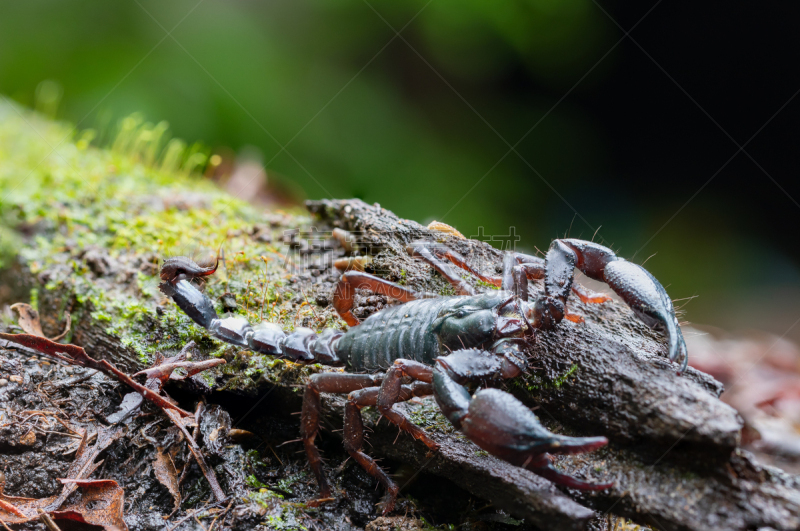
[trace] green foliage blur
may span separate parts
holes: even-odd
[[[222,1],[218,0],[155,0],[62,2],[45,0],[28,2],[5,2],[0,9],[0,91],[17,101],[100,133],[95,142],[111,141],[121,118],[137,112],[153,123],[165,120],[176,137],[235,152],[255,146],[270,178],[311,198],[356,196],[421,222],[437,220],[453,225],[467,236],[519,234],[522,250],[544,249],[554,237],[569,235],[602,240],[629,258],[649,240],[679,205],[616,201],[625,208],[605,208],[603,199],[613,192],[624,199],[626,192],[604,186],[610,172],[603,130],[574,100],[613,73],[619,31],[590,0],[414,0],[403,2],[379,0]],[[731,285],[741,285],[748,269],[760,265],[734,259],[739,242],[725,234],[711,244],[694,228],[696,219],[682,217],[669,224],[635,260],[641,262],[657,250],[658,256],[647,264],[677,299],[707,292],[729,295]],[[695,318],[713,320],[714,306],[700,305]]]
[[[439,219],[472,232],[482,224],[488,233],[507,233],[507,227],[544,218],[532,212],[553,212],[545,184],[513,153],[491,169],[508,150],[500,135],[513,145],[555,103],[543,94],[537,103],[530,95],[487,91],[513,67],[565,91],[596,59],[593,50],[604,41],[604,24],[588,0],[531,0],[498,6],[479,1],[391,2],[192,2],[83,2],[77,3],[43,2],[5,4],[0,29],[3,44],[0,59],[0,91],[32,106],[36,87],[44,78],[56,80],[65,92],[59,115],[84,127],[113,126],[118,118],[137,111],[153,121],[167,120],[176,136],[237,150],[246,145],[258,146],[271,176],[297,184],[310,198],[359,196],[417,220]],[[563,190],[580,174],[591,170],[599,156],[590,123],[570,112],[569,104],[555,110],[517,147],[520,153]],[[570,213],[553,225],[566,230],[574,212]],[[410,22],[399,38],[389,26],[400,29]],[[535,231],[530,236],[554,236]]]

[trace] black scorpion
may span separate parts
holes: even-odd
[[[407,252],[429,263],[456,289],[457,296],[442,297],[416,291],[360,271],[347,271],[336,286],[332,305],[351,328],[345,332],[328,328],[318,335],[313,330],[301,327],[286,335],[277,324],[263,322],[253,327],[242,317],[219,318],[210,299],[185,279],[211,273],[210,268],[201,268],[186,258],[168,260],[162,270],[160,289],[199,325],[209,330],[214,338],[258,352],[300,362],[346,367],[349,372],[313,374],[305,389],[302,411],[302,439],[323,499],[332,496],[315,443],[321,412],[320,393],[348,393],[344,423],[344,449],[387,489],[383,513],[392,510],[399,490],[396,484],[362,448],[364,438],[361,408],[374,405],[382,415],[435,452],[440,446],[402,413],[393,409],[393,405],[411,398],[432,395],[448,421],[482,449],[517,466],[526,468],[560,485],[587,490],[607,489],[612,484],[591,484],[558,472],[551,464],[548,453],[570,454],[591,451],[608,443],[606,437],[570,437],[549,433],[525,405],[507,392],[486,387],[471,395],[466,386],[472,384],[484,385],[519,376],[527,370],[526,350],[538,329],[552,329],[565,318],[579,323],[582,319],[566,310],[566,301],[571,290],[584,302],[601,303],[611,299],[573,282],[575,267],[591,278],[607,283],[628,305],[643,323],[666,332],[670,361],[682,360],[681,371],[688,365],[688,352],[670,299],[661,284],[642,267],[616,256],[607,246],[575,239],[554,240],[544,259],[515,252],[505,253],[502,277],[484,276],[468,265],[464,258],[446,247],[428,241],[409,244]],[[402,302],[376,313],[360,323],[352,312],[355,289],[366,289]],[[479,294],[457,274],[448,262],[501,289]],[[528,280],[544,279],[544,294],[529,301]]]

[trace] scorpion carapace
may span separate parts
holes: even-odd
[[[591,278],[606,282],[647,325],[667,332],[670,361],[682,360],[682,371],[687,365],[687,350],[670,300],[661,284],[642,267],[617,257],[610,249],[594,243],[575,239],[554,240],[544,259],[515,252],[506,252],[501,277],[484,276],[470,267],[462,256],[439,244],[419,241],[408,246],[408,252],[432,265],[456,290],[457,296],[443,297],[422,293],[363,272],[347,271],[334,289],[333,306],[351,328],[346,332],[326,328],[321,334],[302,327],[287,335],[276,324],[262,323],[252,327],[243,317],[218,318],[212,301],[185,279],[189,268],[181,268],[182,279],[163,268],[161,289],[191,318],[218,339],[262,353],[288,358],[298,362],[345,366],[350,372],[326,372],[313,375],[305,389],[302,411],[302,439],[323,499],[332,495],[324,473],[321,458],[314,441],[318,432],[321,412],[320,393],[349,393],[345,408],[344,439],[345,450],[387,489],[383,513],[392,510],[398,493],[398,486],[363,450],[363,425],[360,409],[374,405],[383,416],[435,452],[440,445],[392,406],[396,403],[431,394],[448,420],[481,448],[498,457],[568,487],[590,490],[609,488],[610,484],[590,484],[559,472],[551,464],[548,453],[570,454],[591,451],[608,443],[606,437],[569,437],[550,433],[521,401],[500,389],[484,388],[471,395],[467,385],[483,386],[518,376],[527,370],[526,348],[534,339],[535,329],[552,329],[565,318],[580,323],[582,318],[569,312],[566,305],[570,290],[586,303],[603,303],[611,298],[592,292],[573,281],[575,267]],[[374,314],[361,323],[352,313],[355,289],[367,289],[402,302]],[[452,263],[501,289],[479,294],[455,272]],[[544,294],[529,301],[528,280],[544,279]]]

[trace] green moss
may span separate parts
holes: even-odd
[[[578,364],[573,364],[565,373],[557,377],[552,383],[552,387],[557,389],[561,387],[567,380],[577,372],[578,368]]]
[[[283,244],[265,245],[250,238],[255,225],[265,226],[264,212],[225,193],[200,175],[210,154],[200,146],[188,147],[176,139],[167,142],[166,124],[147,124],[137,114],[123,120],[109,150],[91,147],[92,132],[76,132],[70,125],[49,121],[31,112],[0,104],[0,219],[0,267],[10,264],[11,256],[44,282],[30,291],[31,304],[62,315],[69,310],[75,321],[88,317],[148,366],[157,352],[175,353],[190,341],[196,341],[204,357],[224,357],[229,364],[201,376],[212,387],[221,374],[226,388],[255,392],[262,383],[296,382],[320,370],[319,366],[304,367],[267,356],[253,354],[212,339],[207,331],[197,325],[158,290],[158,266],[165,257],[205,248],[209,257],[223,244],[224,258],[217,273],[205,285],[204,291],[222,313],[218,300],[225,293],[233,293],[238,306],[233,313],[254,322],[267,319],[290,331],[308,316],[316,329],[345,327],[342,321],[331,311],[312,310],[312,303],[296,308],[293,292],[285,293],[288,249]],[[293,224],[276,230],[310,225],[308,214],[297,210],[289,218]]]
[[[257,211],[245,203],[227,195],[205,179],[198,179],[190,170],[203,169],[198,164],[197,150],[186,158],[182,171],[169,171],[160,161],[168,154],[153,148],[159,143],[146,145],[124,138],[127,133],[138,139],[163,135],[163,125],[151,126],[129,117],[112,150],[94,149],[80,138],[75,143],[70,139],[78,135],[70,126],[44,120],[33,113],[3,105],[0,110],[0,188],[7,191],[0,200],[0,226],[5,233],[19,239],[16,229],[23,226],[46,231],[48,236],[40,235],[23,253],[23,258],[43,268],[69,242],[71,247],[86,248],[93,245],[114,251],[154,252],[159,254],[183,248],[187,243],[200,243],[215,248],[232,232],[247,230],[260,217]],[[173,199],[189,193],[190,209]]]
[[[415,408],[409,415],[409,419],[414,423],[427,430],[436,431],[443,433],[454,433],[457,431],[442,413],[435,402],[430,400],[425,400],[422,405]]]
[[[304,471],[300,472],[300,473],[292,475],[286,478],[282,479],[278,481],[277,488],[283,491],[288,493],[293,494],[293,486],[298,483],[307,481],[309,475]]]
[[[30,304],[33,309],[37,311],[38,311],[39,305],[39,290],[36,288],[32,288],[30,291]]]
[[[308,517],[303,513],[306,505],[286,502],[283,496],[269,489],[252,475],[246,479],[247,485],[260,490],[247,493],[245,500],[259,505],[266,511],[264,525],[271,529],[289,531],[307,530],[306,526],[302,525],[301,520]]]
[[[531,393],[535,393],[542,390],[553,389],[559,389],[573,377],[578,372],[578,364],[573,364],[563,373],[551,380],[547,379],[536,373],[531,373],[521,378],[509,381],[508,388],[517,388],[524,389]]]
[[[439,291],[439,295],[444,296],[453,296],[457,295],[455,288],[452,285],[448,284],[443,284],[440,290]]]
[[[479,279],[475,281],[477,285],[484,288],[496,290],[500,290],[500,287],[490,283],[483,281]]]
[[[272,515],[268,515],[266,520],[265,525],[270,529],[281,531],[307,531],[307,527],[291,522],[287,521],[283,519],[278,516]]]

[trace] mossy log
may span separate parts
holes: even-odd
[[[311,371],[330,370],[319,366],[303,367],[219,343],[194,324],[157,290],[159,260],[201,245],[213,253],[223,241],[226,260],[204,289],[220,310],[277,322],[283,326],[344,327],[330,306],[330,296],[338,274],[331,263],[342,251],[326,242],[330,230],[337,227],[357,232],[359,252],[373,256],[368,271],[413,288],[448,293],[448,286],[428,266],[409,258],[405,244],[420,238],[441,240],[466,256],[472,266],[486,273],[499,273],[501,253],[485,243],[433,230],[357,200],[310,202],[306,210],[263,212],[222,192],[210,181],[151,162],[123,144],[110,151],[92,148],[66,126],[45,121],[18,109],[0,106],[0,243],[0,258],[5,269],[0,284],[5,303],[30,297],[42,316],[45,333],[54,335],[62,328],[66,311],[74,318],[69,340],[127,370],[141,369],[157,351],[174,353],[190,340],[196,340],[202,355],[224,357],[229,363],[189,389],[213,397],[277,398],[290,412],[299,409],[299,389]],[[612,443],[600,452],[556,459],[560,469],[589,481],[614,481],[614,488],[593,494],[554,487],[549,481],[495,459],[452,430],[429,402],[401,405],[442,443],[442,451],[430,457],[421,445],[373,418],[370,452],[448,478],[466,490],[544,529],[581,529],[599,525],[598,515],[606,510],[661,529],[797,529],[800,525],[800,479],[759,464],[739,446],[742,421],[735,411],[718,399],[722,385],[694,369],[680,376],[666,359],[664,337],[643,326],[623,304],[585,305],[575,299],[568,303],[586,318],[584,324],[562,323],[556,331],[539,333],[531,353],[531,372],[506,387],[533,408],[549,429],[575,435],[606,435]],[[361,292],[355,301],[361,317],[378,310],[390,301]],[[341,400],[329,396],[327,418],[335,425],[341,416]],[[255,409],[253,417],[276,415],[274,408]],[[479,290],[492,289],[465,276]]]

